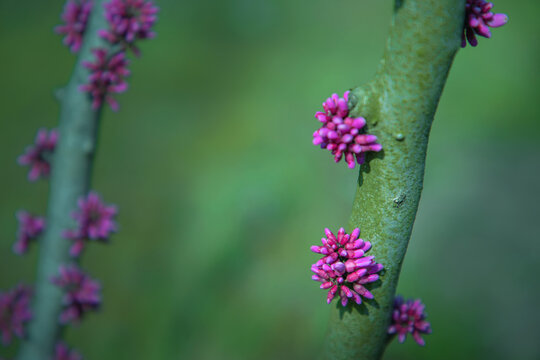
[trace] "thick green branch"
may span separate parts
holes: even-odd
[[[100,111],[92,110],[89,94],[80,91],[79,86],[87,82],[89,73],[82,65],[82,61],[94,61],[91,50],[98,47],[108,49],[109,45],[98,37],[97,30],[107,28],[106,20],[103,15],[103,0],[96,0],[84,36],[82,48],[69,83],[61,94],[61,109],[59,123],[59,141],[55,150],[51,176],[47,218],[47,228],[40,245],[40,250],[33,313],[33,320],[29,328],[27,339],[21,344],[18,360],[50,360],[55,344],[63,328],[57,323],[62,305],[62,291],[50,282],[51,277],[58,273],[59,266],[70,262],[69,250],[70,242],[62,237],[62,231],[76,227],[69,214],[76,208],[77,200],[88,192],[91,178],[92,165],[96,142]]]
[[[353,115],[364,116],[368,122],[369,132],[377,135],[384,151],[368,159],[368,163],[361,167],[349,228],[361,227],[362,237],[373,244],[370,255],[376,255],[376,260],[385,266],[385,271],[381,279],[373,288],[374,300],[358,306],[354,304],[345,309],[333,308],[325,348],[325,359],[372,360],[380,359],[386,346],[387,330],[401,266],[412,230],[422,189],[428,138],[436,108],[455,54],[459,47],[466,0],[397,0],[386,50],[375,79],[364,87],[353,90]]]

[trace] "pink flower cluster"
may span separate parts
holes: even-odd
[[[83,317],[84,313],[98,308],[101,302],[100,289],[100,284],[89,276],[75,265],[61,266],[59,270],[59,275],[51,279],[52,283],[62,288],[65,292],[64,296],[62,300],[63,304],[63,310],[60,315],[59,321],[63,324],[71,322],[78,322]]]
[[[350,92],[346,91],[343,98],[339,98],[338,94],[334,94],[323,103],[324,112],[317,112],[314,117],[324,124],[324,125],[313,133],[313,145],[319,145],[324,149],[330,150],[333,155],[336,163],[340,161],[345,155],[345,161],[351,169],[355,167],[355,163],[362,164],[365,160],[365,153],[369,151],[379,152],[383,147],[376,142],[377,136],[360,133],[366,124],[365,119],[361,117],[355,118],[349,116],[348,98]]]
[[[127,69],[128,62],[123,51],[109,57],[106,50],[102,49],[94,49],[95,62],[84,61],[83,65],[92,72],[89,76],[89,83],[82,85],[79,90],[90,93],[93,99],[92,106],[94,110],[100,108],[104,100],[109,104],[114,111],[118,111],[118,102],[110,95],[113,93],[122,93],[127,90],[128,85],[125,79],[131,72]]]
[[[114,205],[107,205],[103,203],[99,195],[94,192],[90,192],[87,197],[79,199],[78,204],[79,210],[72,212],[72,217],[77,221],[78,225],[77,229],[73,230],[65,230],[64,237],[74,241],[69,253],[74,257],[78,257],[84,248],[86,241],[93,240],[97,240],[106,242],[112,233],[116,231],[117,227],[114,218],[117,213],[117,207]]]
[[[61,17],[64,22],[65,23],[54,28],[57,34],[64,35],[63,43],[70,48],[71,52],[76,53],[80,50],[82,44],[82,40],[86,27],[90,13],[92,9],[92,1],[88,0],[68,0],[64,7],[64,11]]]
[[[94,110],[99,109],[105,100],[115,112],[119,109],[118,102],[110,95],[127,91],[128,85],[125,79],[130,73],[127,68],[128,62],[126,55],[127,49],[132,49],[137,56],[141,53],[135,45],[136,40],[152,38],[156,35],[152,30],[153,26],[157,19],[158,8],[149,0],[112,0],[104,4],[105,10],[105,16],[109,25],[109,29],[98,31],[99,35],[113,45],[120,44],[120,51],[110,52],[103,48],[92,49],[95,57],[94,63],[87,61],[82,64],[91,71],[88,83],[81,86],[79,90],[90,93],[93,99],[92,106]]]
[[[105,10],[105,16],[109,24],[109,30],[99,30],[100,36],[113,44],[121,43],[126,47],[132,49],[136,55],[140,54],[139,50],[134,44],[136,40],[147,39],[152,39],[155,35],[152,29],[157,19],[158,8],[154,5],[152,1],[144,0],[113,0],[104,4]]]
[[[41,217],[31,215],[31,214],[25,211],[19,211],[16,216],[19,222],[19,226],[17,236],[17,240],[13,246],[13,250],[16,254],[21,255],[26,253],[28,249],[30,242],[35,239],[41,234],[44,229],[45,225],[45,219]]]
[[[320,289],[329,289],[327,299],[327,303],[331,303],[336,295],[340,296],[342,305],[346,306],[351,297],[357,304],[361,304],[362,298],[373,299],[373,295],[365,286],[366,284],[377,281],[379,277],[378,273],[383,269],[383,265],[374,262],[374,256],[364,256],[371,248],[371,243],[363,240],[359,238],[360,232],[359,228],[354,229],[350,235],[346,233],[344,229],[340,228],[336,237],[327,227],[325,231],[326,238],[322,238],[322,246],[312,246],[311,251],[325,256],[312,265],[311,269],[315,274],[312,279],[322,283]]]
[[[468,41],[471,46],[477,46],[478,42],[475,34],[486,38],[491,38],[491,33],[489,27],[493,27],[493,28],[502,26],[506,24],[508,20],[508,18],[506,14],[491,12],[493,4],[484,0],[466,0],[466,11],[464,29],[462,35],[462,42],[461,46],[465,47]]]
[[[68,346],[62,342],[60,342],[56,344],[55,349],[55,355],[54,360],[81,360],[83,359],[81,355],[76,351],[72,349],[70,350]]]
[[[13,334],[20,338],[24,338],[24,324],[32,318],[32,314],[30,310],[30,301],[32,293],[31,289],[28,287],[23,285],[19,285],[11,290],[4,293],[0,292],[0,330],[2,338],[2,343],[8,346],[11,342]]]
[[[20,155],[18,158],[18,164],[25,166],[29,166],[30,170],[28,176],[29,181],[35,181],[42,177],[46,177],[49,175],[51,166],[50,163],[50,158],[55,149],[58,139],[58,132],[54,129],[49,131],[46,129],[40,129],[37,134],[35,140],[35,144],[27,147],[24,154]]]
[[[405,302],[401,296],[396,296],[394,303],[394,307],[391,324],[388,329],[388,334],[392,335],[397,334],[399,342],[403,343],[408,333],[412,334],[413,338],[419,345],[424,346],[425,342],[421,335],[431,333],[430,323],[424,320],[427,316],[424,310],[425,307],[419,299],[414,300],[410,299]]]

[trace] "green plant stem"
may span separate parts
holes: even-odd
[[[47,215],[47,225],[45,233],[40,243],[38,267],[33,308],[33,319],[29,327],[27,338],[21,343],[18,360],[50,360],[53,353],[55,344],[61,334],[62,328],[58,321],[62,306],[62,291],[50,282],[51,278],[58,274],[59,266],[73,261],[68,254],[71,242],[62,237],[63,230],[76,228],[76,224],[70,215],[77,208],[77,200],[82,196],[86,195],[89,189],[101,109],[95,110],[91,108],[92,99],[88,94],[80,91],[79,86],[87,82],[89,71],[82,66],[83,61],[95,61],[91,50],[98,47],[110,49],[109,45],[98,37],[97,30],[108,28],[103,13],[103,4],[106,0],[95,0],[92,12],[84,35],[83,44],[70,80],[60,97],[61,108],[59,123],[59,131],[60,135],[53,159]]]
[[[425,162],[429,133],[436,109],[454,57],[459,47],[464,16],[465,0],[397,0],[386,49],[375,79],[366,86],[352,90],[353,115],[366,117],[370,133],[377,135],[383,147],[383,152],[368,157],[368,163],[361,166],[350,222],[350,229],[360,226],[362,238],[373,243],[369,255],[375,255],[375,259],[386,267],[381,278],[372,288],[375,299],[359,306],[354,304],[344,309],[339,305],[332,308],[324,355],[325,359],[372,360],[381,359],[386,345],[388,327],[401,266],[411,234],[423,185]]]

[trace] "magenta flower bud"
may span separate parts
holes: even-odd
[[[364,241],[360,239],[355,241],[353,240],[350,240],[355,242],[349,242],[349,243],[345,245],[345,249],[350,250],[354,250],[362,248],[364,245]],[[352,239],[352,235],[351,238]]]
[[[328,289],[334,286],[334,284],[332,282],[328,281],[321,284],[320,288],[323,289]]]
[[[76,53],[80,50],[82,43],[82,39],[85,32],[88,20],[92,7],[92,1],[88,0],[68,0],[64,7],[64,11],[61,17],[64,22],[64,24],[55,27],[55,31],[57,34],[64,35],[63,43],[70,48],[71,53]]]
[[[91,278],[74,264],[69,266],[61,266],[59,270],[59,275],[51,279],[51,282],[64,290],[63,303],[63,309],[58,320],[62,324],[66,324],[72,322],[79,322],[85,313],[92,310],[96,310],[100,305],[101,301],[100,288],[100,284]]]
[[[345,232],[345,229],[340,228],[336,237],[329,229],[325,229],[326,238],[321,239],[323,246],[312,246],[311,250],[317,253],[321,253],[320,248],[326,248],[329,255],[327,255],[312,265],[311,269],[316,275],[312,276],[312,279],[323,283],[320,287],[323,289],[330,289],[327,298],[329,304],[337,294],[341,299],[341,305],[346,306],[350,297],[358,304],[361,303],[363,297],[371,299],[374,296],[362,285],[376,281],[380,278],[376,273],[382,270],[383,266],[374,262],[374,256],[365,256],[365,252],[369,250],[371,245],[367,242],[357,238],[360,234],[360,229],[355,229],[350,235]]]
[[[97,241],[108,242],[110,235],[116,231],[117,227],[116,223],[114,219],[117,213],[117,209],[116,205],[107,205],[103,203],[99,195],[94,192],[90,192],[87,196],[79,199],[78,204],[79,209],[73,212],[72,217],[78,222],[78,228],[74,230],[68,230],[64,231],[64,237],[74,242],[70,250],[70,254],[75,257],[79,256],[84,248],[86,241]]]
[[[55,355],[54,360],[81,360],[83,359],[81,355],[76,351],[72,349],[70,349],[67,345],[62,342],[58,342],[55,347]]]
[[[365,152],[378,152],[383,148],[374,142],[377,140],[376,136],[364,134],[359,135],[361,130],[365,127],[366,123],[365,119],[361,117],[355,118],[349,117],[349,110],[347,100],[349,96],[349,92],[345,92],[344,98],[339,98],[338,94],[334,94],[323,103],[324,112],[317,112],[315,117],[324,124],[314,135],[313,145],[318,145],[330,151],[334,156],[334,161],[337,162],[344,158],[349,168],[354,168],[356,163],[361,164],[365,161]]]
[[[28,174],[28,181],[35,181],[42,177],[46,177],[49,175],[51,166],[50,162],[58,140],[58,133],[56,129],[48,130],[43,128],[38,131],[36,136],[34,145],[28,146],[25,151],[25,153],[19,156],[17,160],[20,165],[26,166],[30,166],[30,171]]]
[[[369,299],[373,299],[374,298],[371,292],[369,292],[366,288],[361,285],[363,284],[356,283],[354,286],[354,290],[360,295],[364,297]]]
[[[353,283],[356,282],[367,273],[367,269],[363,268],[360,269],[350,274],[346,277],[347,282]]]
[[[95,111],[100,108],[105,100],[108,103],[113,111],[117,111],[119,107],[117,101],[112,97],[111,93],[121,93],[126,91],[128,86],[125,79],[130,73],[127,67],[129,62],[125,57],[125,53],[121,52],[111,55],[104,49],[99,48],[92,50],[95,57],[95,62],[84,62],[83,66],[90,70],[89,82],[81,86],[80,91],[87,92],[93,97],[92,107]]]
[[[13,335],[19,338],[24,338],[25,334],[24,326],[32,317],[30,302],[32,294],[31,288],[23,285],[19,285],[14,288],[6,292],[0,292],[0,332],[2,343],[5,347],[11,343]]]
[[[425,320],[427,316],[424,310],[425,307],[419,299],[414,300],[410,299],[405,302],[401,296],[396,296],[394,303],[394,309],[392,315],[392,320],[387,333],[392,335],[397,334],[399,342],[403,343],[408,333],[412,334],[413,338],[419,345],[424,346],[425,342],[421,335],[431,333],[430,323]]]
[[[333,269],[340,274],[342,274],[346,271],[346,267],[344,263],[340,262],[337,262],[333,264]]]
[[[19,227],[17,235],[17,240],[13,246],[13,250],[16,254],[21,255],[25,254],[27,252],[30,242],[37,239],[43,231],[45,227],[45,219],[41,217],[31,215],[31,214],[25,211],[19,211],[16,216],[19,222]]]
[[[112,0],[104,4],[105,10],[105,17],[109,24],[109,29],[99,31],[99,36],[114,44],[119,43],[128,48],[132,49],[137,56],[140,55],[140,51],[134,44],[136,40],[150,39],[156,36],[152,29],[157,19],[157,15],[159,8],[155,6],[153,2],[148,0]]]
[[[508,16],[505,14],[493,14],[493,15],[486,23],[488,26],[493,27],[499,27],[505,25],[508,21]]]
[[[467,41],[473,47],[477,45],[478,43],[476,35],[482,36],[488,38],[492,37],[489,27],[493,27],[493,28],[502,26],[506,24],[508,20],[507,14],[495,14],[491,12],[493,4],[483,0],[467,0],[466,2],[465,21],[462,36],[462,47],[466,47]]]

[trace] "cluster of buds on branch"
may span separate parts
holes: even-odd
[[[128,87],[126,78],[130,73],[128,69],[129,62],[126,55],[129,49],[138,57],[141,53],[136,44],[137,40],[150,39],[155,36],[153,29],[159,9],[149,0],[112,0],[104,4],[105,16],[109,28],[98,30],[99,36],[113,46],[109,52],[106,48],[98,48],[92,49],[94,56],[94,61],[87,61],[83,64],[90,72],[87,83],[81,86],[80,90],[89,93],[93,100],[92,107],[96,110],[100,108],[105,100],[114,111],[118,110],[119,106],[112,94],[125,92]],[[69,46],[72,52],[78,52],[82,46],[82,42],[89,16],[93,6],[91,0],[67,0],[62,18],[65,23],[55,28],[56,32],[64,36],[64,43]]]
[[[89,49],[94,57],[94,61],[83,61],[82,66],[89,70],[88,82],[75,89],[89,94],[92,108],[98,111],[106,101],[114,111],[118,109],[118,104],[112,94],[126,92],[128,85],[126,79],[129,75],[127,55],[130,51],[139,56],[138,40],[154,38],[153,26],[157,20],[158,9],[151,0],[111,0],[103,3],[103,22],[108,27],[90,34],[89,24],[96,8],[93,0],[67,0],[61,18],[64,23],[54,28],[57,33],[64,36],[63,42],[73,54],[83,49],[87,37],[106,42],[106,46]],[[63,293],[60,313],[56,327],[80,322],[87,313],[99,309],[101,302],[101,285],[77,265],[77,260],[88,243],[97,241],[107,243],[112,233],[117,231],[116,216],[117,206],[104,203],[96,192],[90,191],[78,199],[77,206],[71,213],[67,210],[65,216],[74,218],[75,227],[63,229],[61,241],[72,242],[69,252],[71,259],[65,256],[65,263],[60,263],[55,275],[48,279],[50,286],[56,286]],[[26,339],[25,325],[32,320],[33,315],[30,305],[33,291],[31,287],[20,285],[6,292],[0,292],[0,334],[3,345],[11,344],[13,336]],[[53,173],[57,144],[62,142],[62,134],[57,130],[40,129],[33,144],[18,158],[18,164],[29,167],[28,180],[33,182],[47,177]],[[13,251],[20,255],[26,254],[46,229],[45,218],[22,210],[17,213],[19,224],[16,242],[13,246]],[[57,341],[52,354],[39,354],[55,360],[81,360],[82,356],[76,351],[69,349],[65,343]],[[102,13],[96,12],[95,17]]]

